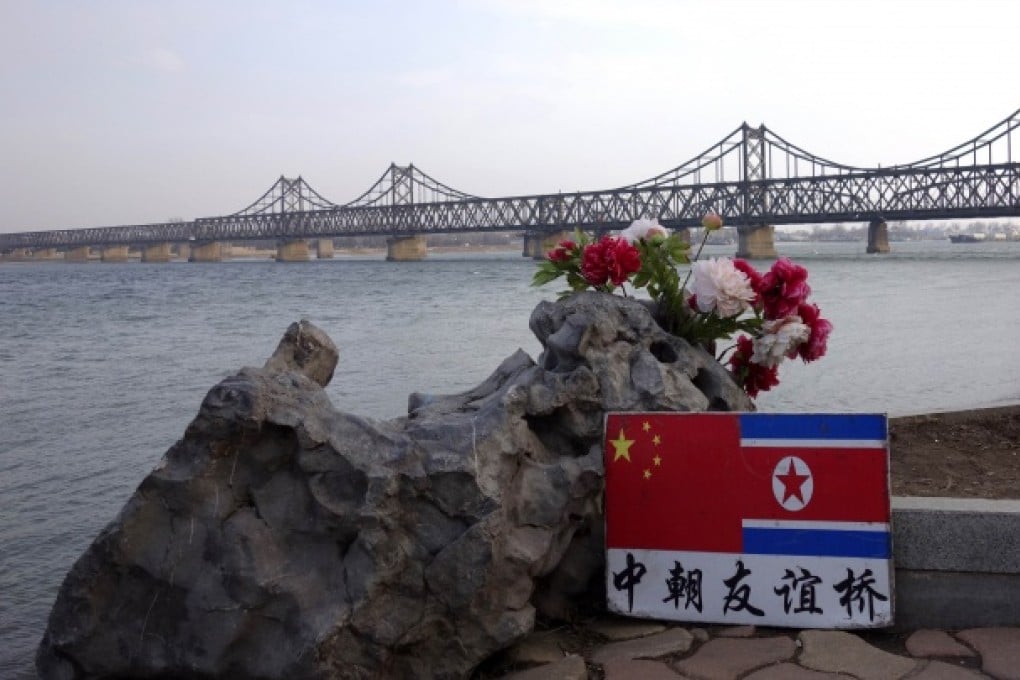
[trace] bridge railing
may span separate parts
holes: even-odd
[[[0,250],[9,250],[17,248],[67,248],[83,246],[138,245],[165,242],[187,241],[191,235],[191,222],[172,222],[135,225],[42,231],[0,234]]]

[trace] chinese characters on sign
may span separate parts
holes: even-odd
[[[616,413],[606,416],[606,468],[607,591],[610,609],[626,615],[691,621],[810,627],[877,627],[891,625],[893,604],[886,420],[884,415],[827,415],[704,413]]]

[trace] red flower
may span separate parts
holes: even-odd
[[[615,285],[619,285],[625,282],[630,275],[640,270],[641,265],[640,254],[637,248],[622,238],[607,236],[594,243],[586,246],[582,254],[581,274],[589,284],[596,286],[605,285],[609,280]]]
[[[802,303],[798,308],[798,314],[802,320],[811,330],[808,340],[799,346],[798,353],[804,362],[811,362],[824,356],[827,350],[827,340],[832,328],[832,323],[821,317],[818,305]]]
[[[755,290],[760,294],[764,307],[764,314],[767,319],[780,319],[796,313],[799,305],[804,302],[810,293],[810,288],[806,282],[808,273],[806,269],[794,263],[787,258],[780,258],[775,262],[770,270],[760,278],[759,287]]]
[[[571,240],[563,240],[554,248],[547,253],[547,258],[554,262],[568,262],[577,250],[577,246],[575,242]]]
[[[778,373],[778,365],[768,367],[752,362],[750,359],[753,354],[753,342],[748,336],[740,336],[737,340],[737,346],[729,361],[731,369],[745,391],[751,398],[755,398],[760,391],[767,391],[779,384]]]

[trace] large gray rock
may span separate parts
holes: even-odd
[[[464,677],[486,656],[523,638],[533,627],[536,609],[561,616],[602,567],[601,511],[603,414],[611,410],[751,410],[753,405],[712,357],[661,331],[640,303],[620,297],[591,293],[537,306],[530,323],[545,349],[537,364],[519,350],[479,386],[463,394],[434,397],[411,395],[408,416],[383,423],[335,411],[322,388],[335,366],[336,350],[326,335],[306,322],[293,326],[263,369],[246,368],[212,388],[185,434],[71,570],[62,585],[36,659],[42,678],[207,677],[287,678]]]

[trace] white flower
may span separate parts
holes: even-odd
[[[748,309],[755,298],[750,281],[744,273],[736,269],[731,259],[727,258],[696,261],[692,266],[692,278],[691,291],[696,297],[696,303],[699,310],[706,313],[714,311],[721,317],[732,317]]]
[[[659,224],[657,220],[651,219],[638,219],[631,224],[628,228],[620,232],[620,237],[633,244],[642,239],[647,240],[656,235],[666,237],[670,234],[666,228]]]
[[[762,327],[763,335],[753,341],[753,353],[751,358],[752,362],[769,367],[775,366],[782,362],[783,358],[793,352],[801,344],[807,341],[810,335],[810,327],[803,323],[801,317],[794,314],[783,319],[765,321]]]

